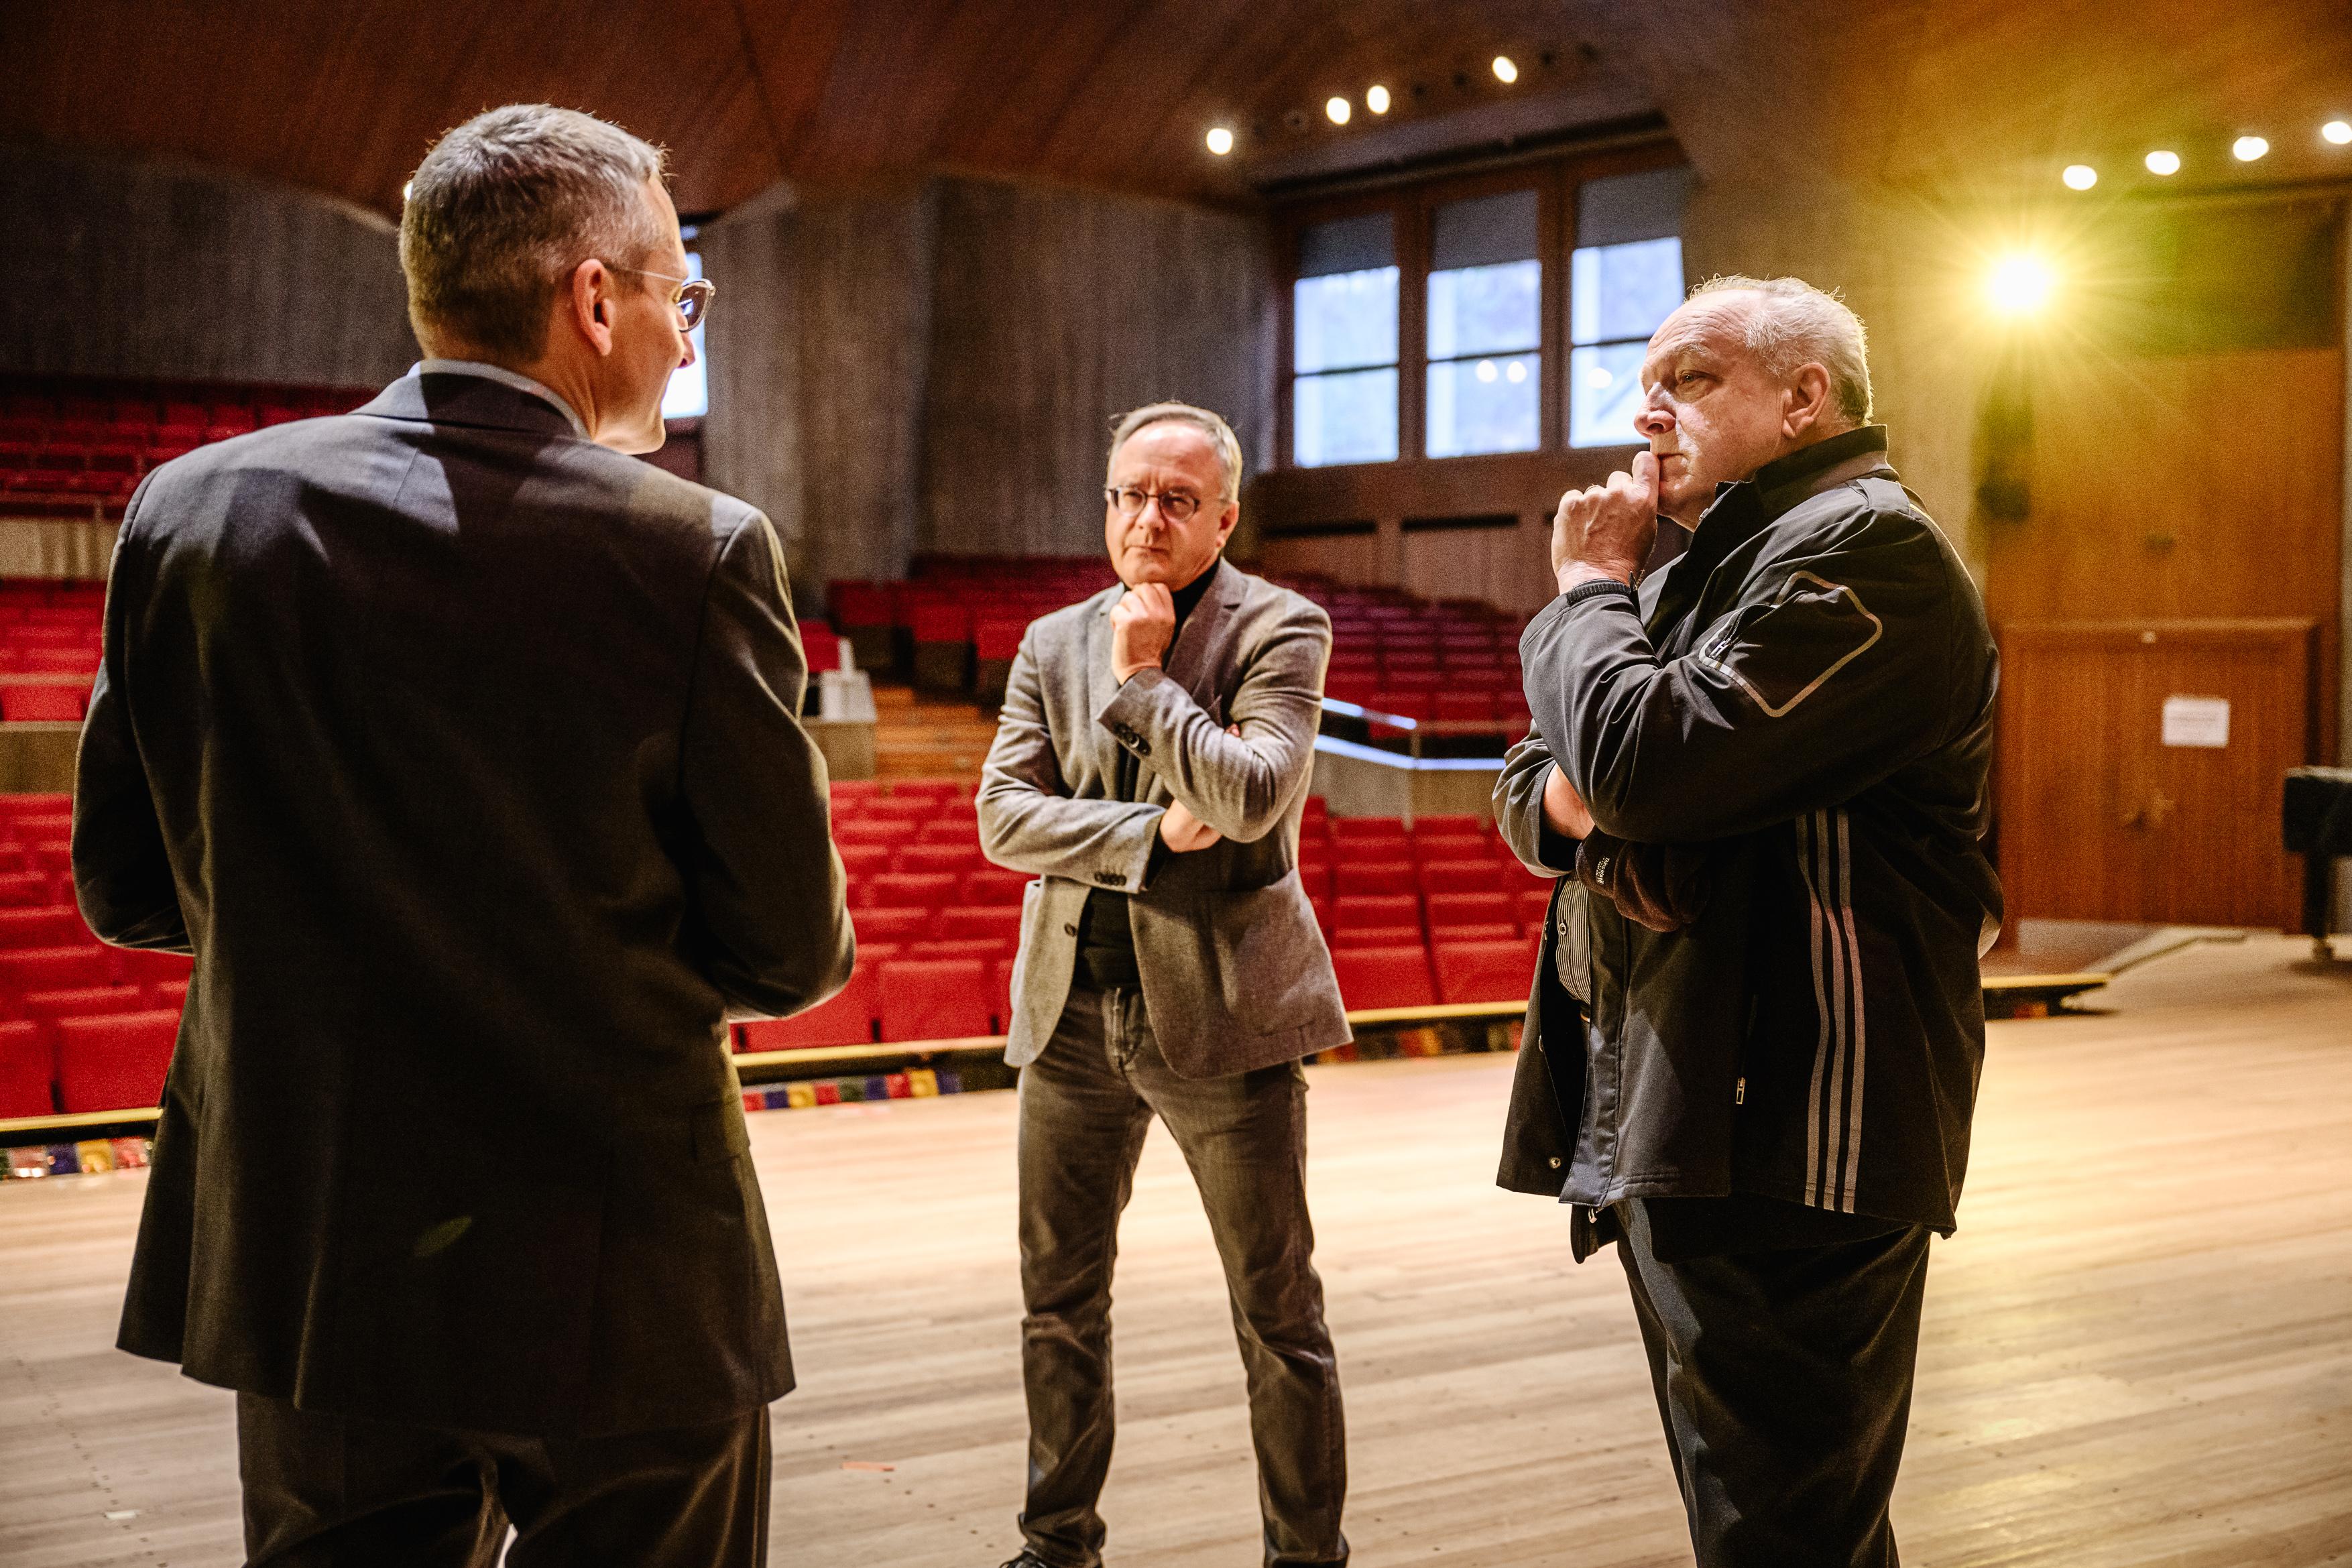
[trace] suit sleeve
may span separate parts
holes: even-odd
[[[1200,821],[1234,842],[1255,841],[1274,829],[1311,773],[1320,718],[1323,679],[1332,641],[1328,618],[1319,607],[1304,602],[1248,655],[1225,717],[1242,732],[1236,737],[1200,707],[1182,685],[1157,669],[1143,669],[1122,684],[1097,718]]]
[[[807,678],[779,543],[768,520],[756,513],[728,538],[709,580],[682,747],[682,794],[693,826],[684,867],[697,925],[696,955],[705,974],[737,1009],[783,1017],[821,1002],[846,984],[854,960],[854,935],[845,907],[844,869],[830,840],[828,776],[823,756],[798,719]]]
[[[1543,820],[1543,793],[1555,762],[1541,736],[1533,733],[1508,749],[1492,797],[1497,831],[1528,871],[1544,877],[1559,877],[1573,872],[1575,843],[1549,829]]]
[[[1706,630],[1691,653],[1668,661],[1657,656],[1631,596],[1556,600],[1528,625],[1521,648],[1534,723],[1604,832],[1636,842],[1696,842],[1752,831],[1850,799],[1932,747],[1948,725],[1950,591],[1937,551],[1917,518],[1882,512],[1825,541],[1759,562],[1735,607]]]
[[[85,922],[103,940],[124,946],[190,953],[192,946],[163,834],[141,757],[127,703],[130,631],[142,587],[134,526],[148,488],[142,484],[119,534],[106,605],[102,657],[79,742],[70,856],[78,901]]]
[[[976,805],[982,852],[990,861],[1012,869],[1134,892],[1148,882],[1164,808],[1149,803],[1074,799],[1069,795],[1045,715],[1037,651],[1038,627],[1034,623],[1024,635],[1010,672],[996,733],[984,763]]]

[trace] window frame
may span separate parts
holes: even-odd
[[[1276,468],[1303,474],[1371,469],[1403,463],[1454,465],[1531,454],[1463,454],[1439,457],[1427,456],[1428,345],[1428,292],[1436,208],[1454,202],[1532,188],[1538,194],[1538,259],[1542,265],[1538,354],[1539,390],[1537,454],[1612,451],[1610,447],[1569,448],[1570,277],[1579,190],[1588,181],[1687,164],[1687,158],[1669,139],[1595,152],[1559,153],[1470,172],[1420,176],[1361,189],[1286,202],[1273,212],[1277,284],[1275,419]],[[1303,232],[1319,223],[1381,212],[1391,214],[1398,272],[1398,458],[1375,462],[1302,467],[1295,462],[1295,294]]]

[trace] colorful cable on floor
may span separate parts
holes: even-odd
[[[918,1069],[884,1075],[811,1080],[746,1090],[741,1099],[746,1112],[804,1108],[831,1104],[930,1097],[962,1092],[961,1075],[951,1070]]]
[[[6,1165],[0,1180],[40,1179],[57,1176],[91,1175],[144,1167],[149,1162],[152,1140],[135,1136],[43,1145],[15,1146],[5,1149]]]

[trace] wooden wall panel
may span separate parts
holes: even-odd
[[[1532,515],[1507,528],[1416,529],[1408,525],[1402,531],[1402,587],[1431,599],[1470,598],[1525,614],[1538,610],[1559,591],[1549,564],[1549,523]]]
[[[1106,444],[1116,415],[1146,402],[1172,397],[1214,409],[1233,423],[1253,470],[1269,457],[1271,374],[1265,228],[1258,221],[1176,204],[959,179],[940,183],[937,273],[924,406],[924,451],[918,543],[925,550],[1008,554],[1093,552],[1103,548],[1101,496]]]
[[[2011,920],[2042,917],[2290,927],[2299,908],[2300,866],[2282,850],[2278,814],[2281,773],[2310,758],[2316,727],[2306,700],[2315,624],[2305,619],[2238,622],[2017,622],[2005,627],[1998,772],[2000,868]],[[2164,745],[2163,706],[2173,695],[2229,701],[2228,745],[2215,748]]]
[[[0,247],[8,274],[0,308],[0,371],[352,386],[381,384],[403,373],[418,356],[407,322],[395,228],[382,217],[331,199],[223,172],[86,154],[68,154],[19,144],[0,149]]]
[[[1263,539],[1254,563],[1262,570],[1285,572],[1320,573],[1348,583],[1375,583],[1388,580],[1382,567],[1382,540],[1376,533],[1279,536]]]

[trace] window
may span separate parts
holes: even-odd
[[[1434,213],[1427,289],[1426,454],[1431,457],[1536,450],[1540,430],[1542,267],[1538,258],[1538,192],[1529,189],[1440,205]]]
[[[1293,294],[1292,456],[1299,467],[1386,461],[1398,457],[1398,286],[1392,218],[1384,212],[1313,225],[1301,232],[1298,273]]]
[[[1643,401],[1639,373],[1649,336],[1683,299],[1684,281],[1679,232],[1688,178],[1685,169],[1676,168],[1586,182],[1578,192],[1578,241],[1570,265],[1570,445],[1581,447],[1642,443],[1633,423]]]
[[[698,325],[690,334],[696,363],[673,372],[667,384],[662,404],[662,416],[667,420],[702,417],[708,411],[708,390],[706,326]],[[698,251],[688,251],[686,270],[690,280],[703,277],[702,258]],[[692,238],[692,231],[686,231],[688,238]]]

